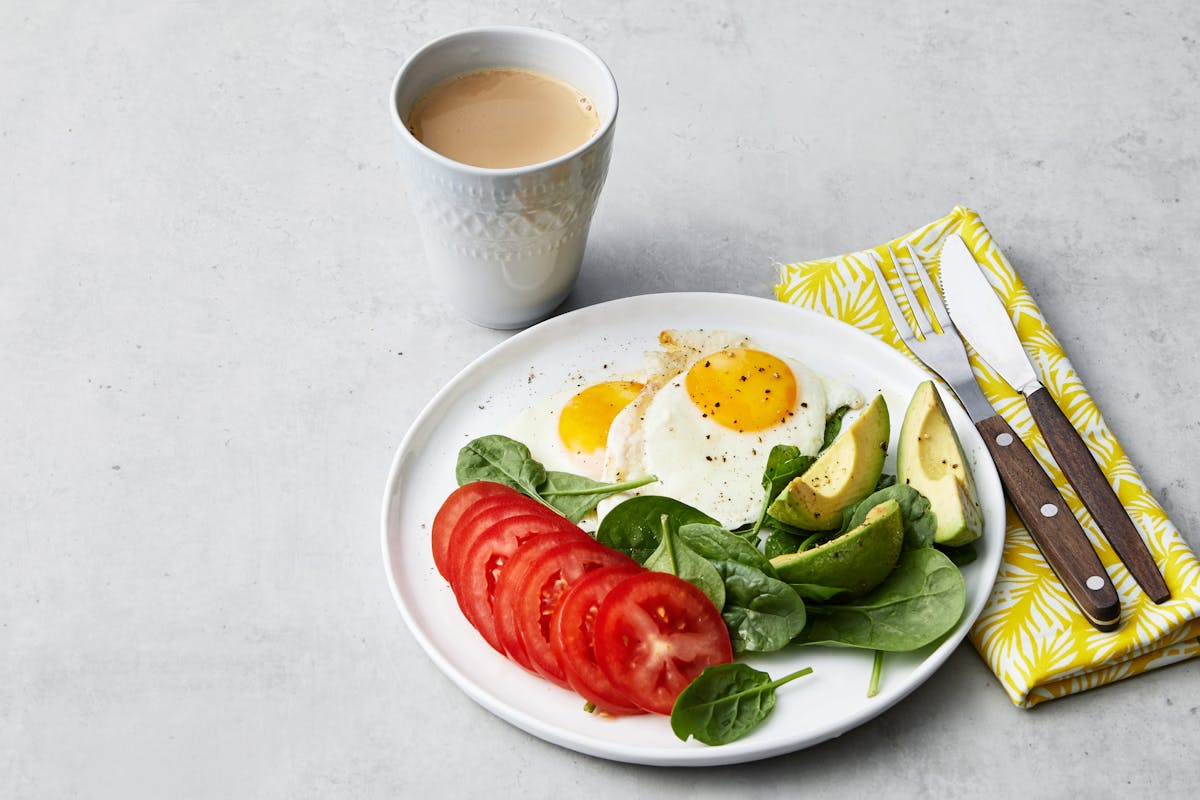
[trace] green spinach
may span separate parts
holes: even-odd
[[[874,492],[845,513],[842,533],[850,530],[861,524],[869,511],[877,505],[890,499],[895,499],[900,508],[904,532],[904,548],[909,549],[928,547],[933,545],[937,527],[937,520],[929,502],[920,492],[905,484],[894,484]]]
[[[665,514],[660,517],[661,535],[659,546],[646,560],[643,565],[649,570],[672,574],[691,583],[706,594],[718,610],[722,609],[725,603],[725,584],[720,573],[712,562],[699,554],[682,541],[678,533],[678,524]]]
[[[614,507],[605,515],[598,528],[596,537],[599,542],[611,548],[623,552],[642,564],[659,547],[662,534],[661,517],[666,514],[678,527],[690,523],[703,523],[719,525],[717,521],[700,511],[680,501],[662,495],[642,495],[625,500]]]
[[[469,441],[459,452],[456,465],[456,477],[459,485],[477,481],[491,481],[509,486],[540,501],[539,487],[546,481],[546,471],[541,463],[533,459],[527,446],[503,435],[489,435]]]
[[[768,559],[797,552],[806,537],[801,535],[773,528],[762,544],[765,555]]]
[[[577,523],[605,497],[654,482],[658,479],[653,476],[620,483],[602,483],[586,477],[564,472],[547,471],[542,464],[533,458],[527,446],[506,436],[495,434],[474,439],[459,450],[456,466],[456,478],[459,485],[477,481],[491,481],[509,486],[561,513],[571,521]]]
[[[577,523],[603,499],[615,494],[644,486],[657,480],[654,476],[618,483],[604,483],[582,476],[564,472],[548,471],[546,479],[539,491],[539,495],[546,503],[560,512],[571,521]]]
[[[849,409],[849,406],[841,406],[827,417],[821,450],[823,451],[829,447],[837,437],[840,432],[843,419]]]
[[[722,616],[730,632],[731,643],[735,653],[752,652],[772,652],[783,648],[804,629],[806,621],[805,603],[792,587],[754,567],[737,561],[717,560],[712,563],[724,583],[724,604]]]
[[[959,546],[939,546],[939,549],[948,556],[953,563],[960,568],[973,562],[979,557],[974,542]]]
[[[877,649],[874,653],[872,669],[871,675],[869,681],[867,693],[868,698],[875,697],[878,693],[881,681],[884,651]]]
[[[711,561],[726,560],[738,562],[760,571],[771,577],[776,577],[776,573],[767,556],[755,546],[738,534],[726,530],[717,525],[705,523],[687,523],[680,526],[679,535],[693,550]]]
[[[765,492],[764,501],[758,517],[750,532],[751,536],[757,534],[767,516],[767,509],[779,494],[792,480],[805,472],[816,460],[814,456],[802,454],[798,447],[790,445],[775,445],[769,453],[761,482]]]
[[[961,617],[965,604],[965,584],[961,573],[949,558],[934,548],[922,548],[903,552],[894,570],[882,584],[864,596],[842,604],[813,605],[808,607],[809,624],[795,641],[799,644],[822,644],[897,652],[915,650],[932,642],[952,629]]]
[[[671,729],[682,742],[692,737],[707,745],[722,745],[736,740],[752,730],[768,717],[776,705],[776,689],[795,679],[811,673],[812,668],[805,668],[773,681],[768,674],[738,662],[706,668],[676,699],[671,715]]]

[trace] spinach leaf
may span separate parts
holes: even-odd
[[[456,467],[456,478],[460,486],[475,481],[492,481],[509,486],[536,499],[540,499],[538,489],[546,479],[546,471],[541,463],[533,459],[527,446],[504,435],[489,435],[472,440],[459,451]]]
[[[633,489],[657,481],[656,477],[652,476],[620,483],[604,483],[582,476],[564,472],[547,471],[545,481],[539,489],[539,494],[544,501],[572,522],[577,523],[603,499],[614,494]]]
[[[526,445],[503,435],[487,435],[473,440],[460,449],[456,465],[456,478],[460,486],[475,481],[492,481],[506,485],[553,508],[571,521],[577,523],[605,497],[658,481],[655,475],[620,483],[602,483],[583,476],[564,472],[548,471],[534,458]]]
[[[599,542],[611,548],[623,552],[642,564],[656,550],[661,541],[661,517],[665,514],[679,526],[689,523],[704,523],[719,525],[717,521],[702,512],[675,499],[658,495],[641,495],[621,502],[605,515],[598,528],[596,537]]]
[[[730,632],[731,643],[735,652],[771,652],[783,648],[805,628],[806,616],[804,602],[791,586],[753,567],[737,561],[717,560],[712,563],[724,582],[724,605],[722,616]]]
[[[807,470],[816,459],[812,456],[803,454],[797,447],[790,445],[775,445],[770,451],[761,481],[765,492],[764,501],[758,517],[750,533],[756,535],[767,515],[767,509],[787,484]]]
[[[809,607],[809,624],[795,641],[799,644],[823,644],[898,652],[913,650],[925,646],[951,630],[961,617],[965,604],[965,585],[962,575],[949,558],[933,547],[903,551],[895,569],[882,584],[867,594],[850,602]]]
[[[726,590],[722,576],[713,563],[689,547],[678,534],[678,524],[665,514],[660,517],[661,537],[659,546],[644,563],[645,568],[653,571],[669,573],[690,582],[706,594],[718,610],[722,609],[725,603]]]
[[[770,715],[776,704],[776,689],[792,680],[811,673],[811,668],[804,668],[777,680],[771,680],[770,676],[743,663],[734,663],[707,667],[676,699],[671,715],[671,729],[682,742],[692,737],[708,745],[720,745],[734,741],[752,730]]]
[[[841,406],[827,417],[821,451],[823,451],[831,445],[840,432],[843,419],[849,409],[849,406]]]
[[[847,511],[844,517],[843,532],[850,530],[862,523],[869,511],[877,505],[890,499],[895,499],[900,508],[904,532],[904,548],[909,549],[929,547],[934,543],[937,525],[936,515],[932,512],[930,502],[919,492],[906,484],[895,484],[876,491]]]
[[[775,529],[766,538],[763,545],[765,555],[768,559],[797,552],[801,544],[807,537],[781,530]]]
[[[767,557],[756,547],[740,535],[726,530],[716,525],[704,523],[687,523],[680,526],[679,535],[691,548],[710,561],[727,560],[738,562],[760,571],[771,577],[776,577],[775,570]]]
[[[939,548],[954,564],[960,568],[974,562],[978,557],[974,542],[959,546],[939,546]]]
[[[877,649],[874,653],[872,670],[868,686],[867,695],[868,698],[875,697],[878,693],[881,679],[884,651]]]

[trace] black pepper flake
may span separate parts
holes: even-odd
[[[713,460],[713,457],[711,456],[705,456],[706,460],[710,462],[714,461]]]
[[[711,362],[710,361],[706,361],[704,365],[707,368],[711,366]]]
[[[805,401],[800,404],[802,408],[808,408],[808,403]]]

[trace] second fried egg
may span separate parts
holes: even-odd
[[[842,405],[859,407],[863,397],[854,388],[819,375],[796,359],[762,350],[746,339],[733,346],[725,346],[689,360],[684,368],[656,388],[649,387],[614,420],[608,440],[604,479],[616,482],[654,474],[660,481],[639,491],[670,496],[707,513],[730,529],[755,521],[763,501],[762,474],[770,449],[777,444],[794,445],[802,452],[816,455],[823,441],[827,415]],[[601,506],[601,513],[620,499],[614,498]],[[703,348],[704,337],[692,345]]]

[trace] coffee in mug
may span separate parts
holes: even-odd
[[[608,170],[618,107],[617,87],[611,71],[597,55],[583,45],[560,34],[539,29],[501,26],[458,31],[430,42],[410,55],[393,81],[390,107],[399,130],[405,187],[418,222],[433,285],[470,321],[502,330],[524,327],[549,316],[565,300],[579,273],[592,218]],[[432,131],[443,114],[478,105],[472,112],[498,108],[507,133],[498,136],[493,128],[464,128],[468,148],[463,152],[436,141]],[[481,157],[468,151],[494,144],[498,152]],[[499,96],[498,105],[480,98]]]
[[[436,152],[466,165],[497,169],[527,166],[551,160],[571,152],[588,141],[599,130],[600,118],[591,101],[575,87],[548,74],[520,68],[487,68],[456,75],[433,86],[414,103],[407,120],[408,128],[419,141]]]

